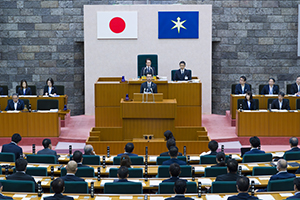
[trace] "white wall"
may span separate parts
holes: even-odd
[[[186,61],[188,69],[191,69],[193,76],[198,76],[202,82],[202,110],[203,114],[211,114],[211,62],[212,42],[211,38],[212,24],[212,5],[84,5],[84,24],[85,80],[85,115],[94,115],[94,84],[99,76],[120,76],[124,75],[127,79],[136,77],[137,73],[137,54],[158,54],[158,74],[162,76],[167,76],[170,81],[170,70],[178,68],[178,63],[182,60]],[[97,29],[96,25],[97,11],[138,11],[138,40],[131,39],[125,40],[97,40]],[[199,39],[158,39],[158,11],[199,11]]]

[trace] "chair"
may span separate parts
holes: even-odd
[[[144,157],[140,156],[130,156],[131,164],[134,165],[144,165]],[[113,165],[120,165],[120,158],[122,157],[114,157],[113,160]]]
[[[53,164],[57,164],[57,159],[55,155],[39,155],[33,154],[29,154],[28,153],[27,158],[28,163],[44,163]]]
[[[7,85],[3,85],[1,86],[0,86],[3,90],[3,95],[8,95],[8,86]]]
[[[277,99],[278,98],[268,98],[267,103],[268,103],[267,106],[268,110],[270,107],[270,103],[271,105],[273,101]]]
[[[262,84],[260,85],[259,86],[259,94],[261,94],[261,92],[264,86],[269,84]],[[275,84],[273,85],[278,86],[279,92],[280,90],[279,85]]]
[[[129,176],[129,178],[143,178],[143,169],[141,168],[128,168]],[[117,174],[118,168],[110,168],[109,171],[109,177],[113,177],[113,178],[117,177]]]
[[[171,80],[174,81],[174,77],[176,72],[178,69],[176,70],[172,70],[171,73]],[[190,70],[186,70],[189,71],[190,71],[190,72],[192,78],[192,71]]]
[[[259,108],[259,99],[253,99],[253,101],[256,107],[256,110],[260,109]],[[237,102],[237,109],[239,109],[241,104],[243,104],[243,100],[245,99],[238,99]]]
[[[277,173],[277,171],[276,167],[253,167],[252,174],[252,176],[267,175],[273,175]]]
[[[87,182],[79,181],[67,181],[63,182],[65,183],[65,188],[64,193],[81,193],[88,194],[89,192],[88,184]],[[52,187],[50,187],[50,193],[53,193]],[[52,181],[51,184],[52,186]]]
[[[101,156],[93,155],[83,155],[83,162],[81,162],[85,165],[99,165],[101,164],[100,157]]]
[[[237,84],[232,84],[231,87],[231,94],[235,94],[235,88]],[[247,84],[250,86],[250,90],[252,91],[252,85],[251,84]]]
[[[291,93],[291,88],[292,84],[287,84],[286,87],[286,94],[290,94],[295,95]]]
[[[260,154],[245,154],[243,157],[242,163],[258,162],[268,162],[272,161],[272,154],[270,153],[262,153]]]
[[[80,177],[95,177],[94,168],[90,167],[82,167],[78,168],[75,174],[75,176]],[[66,168],[62,168],[61,171],[61,176],[65,176],[67,173]]]
[[[243,155],[247,152],[251,150],[251,147],[243,147],[239,150],[241,150],[241,157],[243,157]]]
[[[158,193],[159,194],[174,194],[174,182],[163,182],[159,184]],[[197,186],[196,182],[187,182],[186,184],[187,188],[186,186],[187,189],[186,193],[197,193]]]
[[[147,54],[149,55],[143,54],[145,55],[138,55],[137,58],[137,77],[140,77],[142,68],[146,66],[145,61],[148,58],[152,59],[151,60],[151,64],[152,62],[151,67],[153,67],[154,68],[156,73],[155,75],[159,74],[158,73],[158,56],[155,54]]]
[[[163,162],[167,160],[170,160],[170,156],[160,156],[158,157],[157,157],[156,161],[156,165],[162,165]],[[186,157],[184,156],[178,156],[177,159],[181,160],[185,162],[186,162]]]
[[[59,106],[58,100],[52,99],[51,100],[45,99],[40,99],[38,100],[37,101],[37,110],[43,110],[58,109],[58,104]]]
[[[205,170],[204,177],[217,177],[218,175],[227,174],[227,167],[206,167]]]
[[[211,193],[237,193],[236,182],[237,181],[215,181],[217,182],[212,182]]]
[[[296,99],[296,110],[300,110],[300,99]]]
[[[31,89],[32,95],[36,95],[37,94],[36,91],[36,86],[34,85],[29,85],[27,86]],[[18,89],[20,88],[20,85],[17,85],[16,88],[16,93],[18,93]]]
[[[300,160],[300,152],[285,152],[285,153],[283,157],[285,160]]]
[[[105,183],[104,186],[104,194],[143,194],[143,190],[142,183],[140,182],[117,182],[113,183]]]
[[[293,191],[294,189],[294,183],[293,185],[294,178],[291,178],[287,179],[275,180],[269,181],[267,188],[267,191]]]
[[[47,168],[45,167],[27,167],[26,170],[26,174],[33,176],[48,176]],[[13,168],[13,173],[15,173],[16,172],[16,168]]]
[[[158,178],[165,178],[170,177],[169,168],[169,166],[159,166],[158,169]],[[180,177],[191,177],[192,175],[192,167],[187,165],[182,165],[180,166],[181,170]]]
[[[200,160],[199,164],[217,164],[216,159],[216,155],[203,155],[205,156],[200,156]],[[226,155],[225,162],[226,163],[229,158],[230,157]]]
[[[64,95],[65,94],[65,90],[63,85],[55,85],[57,92],[56,94],[59,95]]]
[[[3,187],[3,191],[8,192],[35,192],[35,183],[33,181],[29,181],[11,180],[0,180],[0,183],[1,181]]]
[[[22,99],[24,98],[20,99],[23,101],[27,108],[28,110],[30,102],[29,99]],[[8,102],[13,99],[8,99],[7,102]]]
[[[0,161],[5,162],[15,162],[15,154],[13,153],[0,153]]]

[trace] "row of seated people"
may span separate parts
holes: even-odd
[[[277,85],[275,85],[275,79],[273,78],[269,78],[268,83],[268,85],[263,86],[260,92],[261,95],[268,95],[279,94],[279,86]],[[236,85],[235,88],[234,94],[246,94],[247,92],[252,90],[251,86],[250,85],[246,83],[247,78],[245,76],[241,76],[239,80],[239,84]],[[289,91],[287,91],[288,94],[295,95],[300,95],[300,75],[298,75],[295,83],[291,85]]]

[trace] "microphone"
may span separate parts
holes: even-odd
[[[91,198],[94,198],[94,182],[91,182],[91,193],[90,194]]]
[[[254,184],[255,186],[253,179],[251,182],[251,196],[254,196],[255,189],[254,188]]]
[[[192,167],[192,181],[195,181],[195,167]]]
[[[184,156],[186,156],[186,146],[183,147]]]
[[[154,94],[152,88],[150,88],[152,94],[153,102],[154,104],[155,100]]]
[[[239,166],[238,171],[240,177],[242,174],[242,166]]]
[[[32,144],[32,154],[35,154],[35,144]]]
[[[54,166],[51,166],[51,180],[54,180]]]
[[[100,167],[98,167],[97,170],[98,170],[97,179],[99,181],[100,181],[101,175]]]
[[[201,193],[202,193],[201,189],[203,188],[201,188],[202,186],[202,185],[200,181],[198,181],[198,198],[201,198]]]
[[[41,181],[38,181],[38,197],[41,197],[42,196],[41,193],[42,192]]]
[[[224,152],[224,145],[221,145],[221,152],[225,153]]]
[[[107,146],[107,158],[111,157],[110,156],[110,146]]]

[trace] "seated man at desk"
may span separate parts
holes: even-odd
[[[246,84],[246,80],[247,80],[245,76],[241,76],[239,80],[239,84],[236,85],[235,90],[235,94],[244,94],[248,91],[251,91],[250,86],[251,85]]]
[[[245,153],[244,155],[249,154],[257,154],[264,153],[266,152],[259,149],[260,145],[260,139],[256,136],[254,136],[250,138],[249,141],[251,145],[251,150]]]
[[[238,162],[234,159],[229,159],[227,162],[227,174],[217,175],[219,176],[217,176],[215,181],[236,181],[239,176],[237,173],[238,169]]]
[[[169,172],[171,176],[171,178],[163,180],[162,182],[177,182],[175,181],[179,180],[188,181],[184,179],[180,179],[179,176],[181,172],[180,164],[179,166],[177,163],[172,163],[174,164],[171,164],[169,168]]]
[[[132,143],[127,143],[125,146],[124,151],[125,149],[125,153],[118,154],[117,156],[120,157],[123,155],[133,156],[137,156],[139,155],[135,154],[132,153],[134,149],[134,144]]]
[[[115,179],[114,182],[131,182],[126,179],[129,177],[129,172],[127,167],[123,166],[119,168],[117,172],[118,179]]]
[[[300,148],[298,146],[298,141],[297,137],[291,137],[289,140],[290,145],[291,149],[286,151],[287,152],[296,152],[300,151]]]
[[[189,197],[185,197],[185,195],[184,195],[187,189],[186,182],[186,181],[179,179],[181,180],[177,180],[174,185],[174,189],[175,195],[174,197],[167,198],[164,200],[192,200],[194,199]]]
[[[47,138],[43,140],[42,144],[44,148],[44,149],[41,150],[37,152],[37,154],[46,155],[54,155],[57,159],[57,161],[60,156],[56,154],[58,153],[57,152],[53,150],[52,149],[52,144],[50,139]]]
[[[153,77],[151,73],[147,73],[147,81],[141,84],[140,93],[146,93],[144,92],[153,93],[157,93],[157,86],[156,84],[152,82]]]
[[[166,145],[168,149],[168,151],[166,152],[161,153],[160,156],[169,156],[169,153],[170,147],[175,146],[176,146],[176,142],[174,138],[171,138],[167,140]],[[182,152],[181,154],[179,151],[178,156],[182,156]]]
[[[66,175],[61,177],[64,181],[85,181],[84,179],[80,178],[75,175],[78,169],[77,167],[77,163],[76,162],[71,160],[72,161],[69,161],[66,167],[67,173]]]
[[[191,80],[191,72],[190,70],[186,70],[185,68],[186,64],[185,61],[180,61],[179,65],[180,69],[176,71],[173,79],[175,80],[173,81],[186,81]]]
[[[17,93],[14,93],[12,96],[12,100],[9,100],[6,109],[5,107],[5,111],[13,110],[22,111],[24,108],[24,103],[23,101],[19,99],[19,97]]]
[[[300,95],[300,75],[298,75],[295,83],[291,85],[290,91],[292,95]]]
[[[1,152],[6,153],[14,153],[15,155],[15,159],[19,159],[21,155],[22,157],[23,155],[23,151],[21,147],[19,146],[18,145],[18,144],[22,139],[21,135],[17,133],[16,133],[14,134],[13,134],[11,139],[11,143],[7,144],[4,144],[2,147],[2,148]]]
[[[55,194],[52,196],[46,197],[43,199],[48,200],[59,200],[57,199],[64,200],[74,200],[74,198],[72,197],[66,196],[61,193],[63,193],[65,189],[64,180],[63,180],[60,178],[56,178],[51,184],[52,190],[53,190]]]
[[[157,75],[154,68],[151,67],[151,63],[152,63],[150,58],[147,58],[146,61],[146,66],[142,68],[141,72],[141,76],[139,77],[145,76],[149,73],[153,75],[151,76]]]
[[[268,85],[265,85],[262,90],[260,94],[264,95],[268,95],[269,93],[269,95],[278,94],[279,92],[279,87],[277,85],[273,85],[275,84],[275,79],[273,78],[269,78]]]
[[[249,199],[247,200],[254,199],[258,199],[258,198],[254,196],[250,196],[248,193],[250,186],[250,181],[248,177],[242,176],[240,177],[238,177],[237,180],[236,184],[238,192],[238,195],[233,195],[235,196],[228,197],[228,200],[244,200]]]
[[[290,100],[284,99],[285,94],[283,92],[279,92],[278,97],[278,99],[276,99],[273,101],[271,105],[271,109],[286,110],[290,110],[289,101]]]
[[[167,160],[162,163],[162,165],[171,165],[172,163],[176,163],[180,165],[186,165],[186,162],[183,161],[178,159],[177,157],[178,155],[178,148],[175,146],[171,146],[169,152],[170,160]]]

